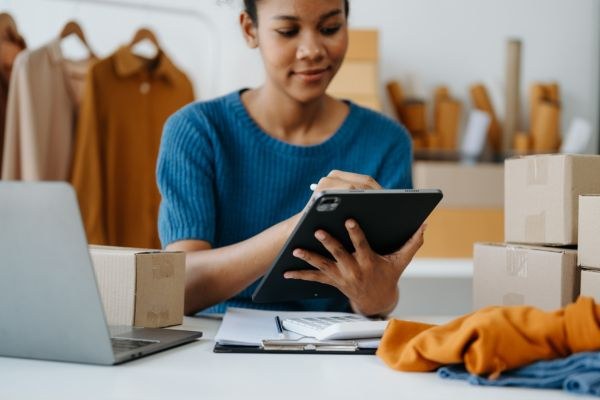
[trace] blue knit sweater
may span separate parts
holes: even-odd
[[[297,213],[304,207],[311,194],[308,186],[335,169],[365,174],[373,177],[385,188],[408,188],[412,187],[411,170],[411,143],[405,128],[386,117],[349,102],[350,112],[338,130],[325,142],[310,146],[292,145],[276,139],[264,132],[250,116],[240,98],[241,90],[210,101],[193,103],[180,110],[168,119],[164,128],[157,166],[157,180],[162,199],[159,215],[159,234],[163,246],[176,241],[192,239],[208,241],[215,248],[240,242]],[[276,309],[347,310],[349,303],[322,299],[290,303],[260,305],[251,302],[251,295],[256,286],[256,282],[232,299],[210,308],[207,312],[224,312],[227,306]]]

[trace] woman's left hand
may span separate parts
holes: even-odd
[[[372,250],[362,230],[356,221],[349,219],[344,223],[356,252],[349,253],[339,241],[323,230],[316,231],[315,236],[332,255],[334,260],[303,249],[295,249],[293,255],[313,265],[318,270],[309,270],[289,271],[284,274],[285,278],[313,281],[331,285],[337,288],[350,300],[352,307],[355,311],[365,315],[385,315],[392,311],[398,300],[398,281],[401,275],[423,243],[425,224],[421,226],[409,240],[396,252],[386,255],[379,255]]]

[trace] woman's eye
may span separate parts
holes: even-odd
[[[298,29],[280,29],[275,31],[282,36],[287,37],[292,37],[298,33]]]
[[[327,36],[332,35],[336,33],[340,30],[341,26],[342,25],[335,25],[337,26],[325,27],[321,28],[321,32],[322,34]]]

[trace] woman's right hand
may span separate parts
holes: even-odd
[[[360,174],[338,170],[332,170],[328,175],[320,179],[309,200],[304,209],[283,222],[287,225],[286,231],[287,233],[286,237],[289,237],[298,223],[304,213],[310,206],[318,193],[327,190],[351,190],[355,189],[370,190],[377,190],[382,189],[381,185],[373,178],[367,175]]]

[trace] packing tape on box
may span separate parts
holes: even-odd
[[[536,214],[532,214],[526,215],[525,220],[525,237],[540,243],[546,243],[546,211],[541,212]]]
[[[548,182],[548,174],[549,176],[548,167],[548,161],[546,157],[530,157],[526,158],[528,164],[527,167],[527,185],[546,185]]]
[[[527,278],[528,274],[528,257],[527,252],[517,247],[513,246],[507,246],[506,249],[507,254],[506,259],[506,271],[508,276],[512,276],[516,277]]]
[[[521,305],[525,304],[525,302],[524,295],[518,293],[514,293],[510,292],[512,293],[507,293],[503,295],[502,300],[502,304],[508,306],[517,305]]]

